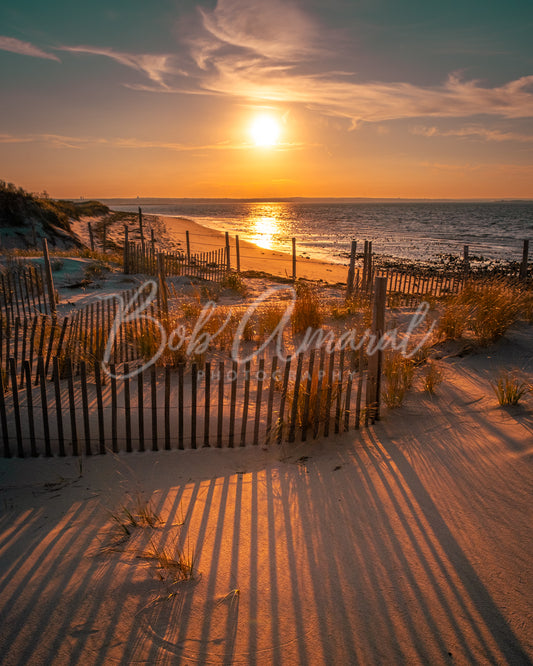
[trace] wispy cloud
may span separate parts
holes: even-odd
[[[143,74],[145,81],[123,83],[129,88],[144,91],[198,95],[218,95],[253,104],[298,104],[324,115],[349,120],[351,127],[356,127],[359,123],[421,118],[467,118],[494,116],[508,119],[533,117],[533,74],[491,87],[479,80],[466,80],[454,72],[445,80],[430,86],[401,81],[364,80],[363,75],[347,71],[338,71],[339,57],[344,44],[342,33],[329,33],[298,5],[288,0],[219,0],[213,9],[199,9],[196,18],[188,28],[178,54],[137,54],[90,46],[61,46],[58,51],[105,57]],[[512,140],[509,134],[478,134],[478,138],[495,141]]]
[[[269,0],[269,2],[260,2],[256,0],[218,0],[216,7],[211,11],[199,9],[206,32],[222,43],[252,51],[261,56],[273,59],[298,60],[316,52],[321,33],[318,24],[314,21],[298,7],[282,0]],[[203,45],[209,46],[207,39]]]
[[[177,142],[116,137],[112,138],[92,137],[76,137],[54,134],[43,133],[39,134],[13,134],[5,133],[0,135],[0,144],[35,143],[44,143],[59,147],[66,147],[76,149],[80,149],[92,146],[106,146],[129,149],[160,149],[181,152],[190,152],[203,150],[216,151],[231,151],[248,150],[255,145],[244,142],[238,143],[222,142],[211,144],[186,144]],[[272,149],[281,151],[296,150],[309,146],[308,144],[294,143],[287,143],[276,144]]]
[[[419,117],[469,117],[481,114],[513,118],[533,116],[533,76],[527,76],[496,87],[486,87],[478,80],[467,81],[452,73],[445,82],[432,86],[420,86],[406,82],[361,81],[354,74],[324,69],[329,57],[338,56],[338,41],[329,39],[336,46],[328,53],[317,26],[296,6],[284,2],[283,7],[257,0],[219,0],[214,10],[201,10],[201,27],[190,40],[192,56],[201,73],[197,83],[205,90],[260,102],[298,103],[327,114],[350,119],[354,125],[361,121],[370,122]]]
[[[533,135],[487,128],[479,126],[470,126],[456,129],[442,130],[436,127],[416,126],[410,130],[412,134],[429,137],[449,137],[470,138],[488,141],[501,142],[507,141],[526,142],[533,142]]]
[[[6,51],[22,55],[52,60],[60,62],[60,58],[53,54],[46,52],[30,43],[12,37],[0,36],[0,50]]]
[[[86,46],[77,46],[73,47],[63,46],[58,48],[60,50],[75,53],[102,56],[109,58],[125,66],[141,72],[148,76],[149,79],[160,86],[164,89],[167,87],[163,77],[168,74],[175,74],[179,72],[172,64],[172,56],[166,54],[162,55],[154,54],[133,54],[116,51],[110,48],[101,48]]]

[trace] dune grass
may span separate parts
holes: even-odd
[[[475,341],[482,345],[486,345],[496,341],[503,336],[510,326],[520,318],[526,303],[526,295],[508,282],[500,279],[487,279],[480,282],[469,282],[461,292],[447,299],[442,313],[438,323],[438,333],[442,339],[458,339],[464,337],[468,331]]]
[[[296,283],[296,298],[291,318],[291,322],[293,334],[304,333],[308,328],[317,329],[322,325],[324,319],[322,303],[317,289],[308,283],[300,281]]]
[[[518,405],[520,401],[525,395],[533,390],[532,386],[526,382],[521,380],[513,373],[505,372],[501,372],[496,381],[491,383],[494,392],[500,406],[514,405]]]
[[[415,365],[414,361],[406,357],[399,352],[395,352],[389,351],[384,354],[382,369],[383,373],[383,380],[382,397],[387,407],[392,408],[400,407],[403,403],[407,392],[412,386],[414,377]]]

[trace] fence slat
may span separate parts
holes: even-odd
[[[282,442],[283,436],[284,419],[285,405],[287,396],[291,362],[291,356],[289,355],[286,359],[285,363],[283,384],[280,403],[279,414],[277,425],[277,442],[279,446]]]
[[[298,405],[303,359],[303,354],[299,352],[297,359],[297,367],[295,381],[293,390],[289,430],[288,441],[291,443],[295,441],[295,434],[298,409]]]
[[[26,395],[27,415],[29,427],[30,441],[30,453],[32,457],[37,457],[37,452],[35,434],[35,428],[33,406],[33,397],[31,377],[31,369],[29,360],[25,359],[24,362],[24,368],[26,383]],[[2,391],[2,387],[0,385],[0,391]]]
[[[260,416],[261,406],[262,390],[264,378],[264,374],[265,358],[260,358],[257,376],[255,411],[254,434],[253,441],[253,445],[257,447],[259,438]]]
[[[232,363],[231,390],[230,405],[230,413],[229,434],[228,445],[231,449],[234,445],[235,414],[236,408],[237,382],[238,365],[234,360]]]
[[[211,366],[210,362],[206,362],[205,367],[205,378],[204,380],[205,384],[204,407],[204,434],[203,447],[209,447],[210,421],[210,401],[211,379]]]
[[[196,449],[196,438],[197,416],[197,387],[198,373],[197,364],[193,362],[191,369],[191,448]]]
[[[126,441],[126,452],[131,452],[132,450],[131,416],[130,389],[129,372],[129,364],[126,362],[123,369],[124,377],[124,395],[125,419]]]
[[[59,360],[57,356],[54,356],[53,361],[53,378],[55,395],[56,411],[57,426],[59,450],[59,455],[64,458],[65,455],[64,437],[61,398],[61,392],[59,370]]]
[[[250,390],[250,360],[248,360],[245,365],[245,373],[244,396],[241,427],[241,432],[240,445],[241,447],[245,446],[246,442],[246,435],[248,415],[249,398]]]
[[[4,390],[4,376],[2,371],[0,371],[0,418],[2,430],[3,444],[3,454],[5,458],[11,458],[11,453],[9,439],[6,408],[5,401]]]
[[[17,381],[17,372],[16,363],[14,358],[9,358],[9,368],[11,377],[13,406],[16,430],[17,448],[17,456],[23,458],[24,454],[22,438],[20,407],[19,403]]]
[[[45,456],[48,457],[52,456],[51,449],[48,413],[47,395],[46,386],[46,380],[43,356],[39,356],[37,367],[38,379],[40,386],[41,406],[45,445]]]
[[[157,416],[157,383],[156,370],[155,365],[152,365],[150,374],[151,382],[151,402],[152,424],[152,451],[158,451],[158,439]]]
[[[82,403],[84,429],[85,445],[85,454],[88,456],[92,455],[91,444],[90,423],[89,419],[88,398],[86,363],[83,359],[80,364],[80,377],[81,381]]]
[[[170,450],[171,446],[170,435],[170,401],[171,379],[170,366],[165,364],[165,373],[164,402],[164,420],[165,442],[165,450]]]
[[[75,398],[73,380],[73,368],[72,359],[68,356],[67,361],[66,369],[69,398],[69,406],[71,430],[71,438],[72,452],[74,456],[78,456],[78,443],[77,434],[76,413]]]
[[[138,437],[139,441],[138,444],[140,452],[144,452],[145,448],[144,443],[144,381],[143,372],[142,370],[137,373],[138,405],[137,409],[138,413]]]
[[[304,405],[302,418],[301,437],[301,441],[305,443],[307,434],[309,416],[310,402],[312,389],[314,365],[315,349],[313,348],[310,354],[308,366],[308,373],[306,389],[304,400]]]

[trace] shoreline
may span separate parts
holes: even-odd
[[[211,251],[225,246],[225,232],[212,229],[187,218],[157,215],[152,215],[163,222],[171,241],[178,244],[183,249],[186,243],[186,230],[190,235],[190,247],[192,253]],[[263,248],[249,241],[239,239],[241,272],[257,271],[283,277],[292,277],[292,255],[280,251]],[[345,283],[347,278],[348,266],[336,263],[329,263],[314,259],[297,256],[296,277],[329,283]],[[235,235],[230,234],[230,259],[232,268],[236,266],[236,256]]]

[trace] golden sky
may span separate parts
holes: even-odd
[[[0,106],[0,177],[35,192],[45,190],[56,197],[293,197],[533,198],[533,59],[530,43],[533,12],[531,2],[489,3],[480,15],[478,2],[453,2],[437,6],[427,2],[382,0],[371,3],[336,0],[331,3],[242,0],[207,2],[116,3],[99,1],[83,7],[64,2],[6,1],[0,10],[0,50],[2,98]],[[271,136],[266,140],[251,130],[258,117],[269,118]]]

